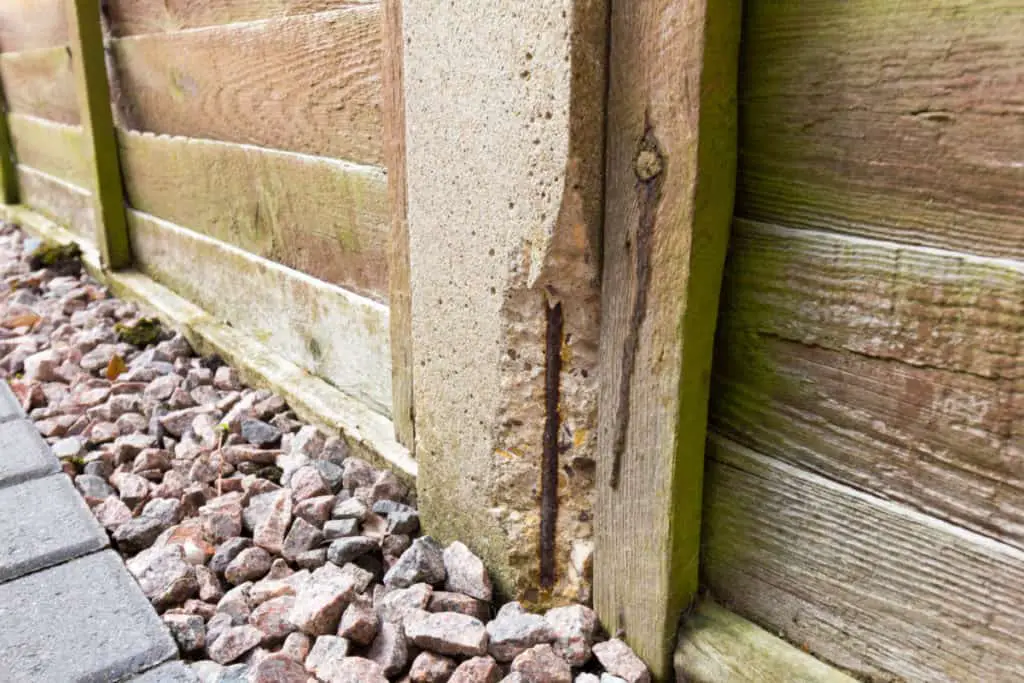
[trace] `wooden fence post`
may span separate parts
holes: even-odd
[[[92,175],[93,185],[92,189],[97,233],[97,242],[104,267],[114,270],[130,266],[132,261],[127,230],[124,195],[119,159],[119,151],[112,113],[104,50],[100,0],[67,0],[69,40],[83,131],[83,151]]]
[[[657,680],[669,680],[678,620],[697,590],[704,449],[712,346],[727,238],[733,205],[736,159],[736,91],[741,0],[613,0],[611,12],[601,342],[595,572],[594,603],[608,631],[622,634],[651,667]]]
[[[16,204],[19,200],[19,189],[17,177],[14,151],[7,123],[7,107],[6,98],[3,94],[2,80],[0,83],[0,200],[5,204]]]
[[[383,41],[382,68],[385,156],[388,178],[388,194],[391,225],[389,240],[389,279],[390,333],[392,356],[392,414],[397,440],[413,453],[415,448],[413,397],[413,387],[409,236],[407,212],[405,121],[405,106],[403,88],[403,45],[402,0],[383,0],[382,7]]]

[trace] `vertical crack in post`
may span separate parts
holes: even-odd
[[[542,587],[549,588],[555,584],[555,540],[558,505],[558,483],[559,461],[558,435],[560,427],[559,405],[560,401],[560,380],[562,361],[562,347],[564,322],[561,302],[547,306],[546,350],[545,367],[545,421],[543,437],[542,454],[540,527],[540,582]]]
[[[640,332],[646,314],[654,227],[663,179],[664,160],[649,120],[645,120],[645,133],[640,141],[634,161],[634,170],[637,180],[637,224],[634,249],[633,298],[631,306],[630,326],[626,333],[620,375],[619,393],[616,414],[612,468],[609,485],[613,490],[617,489],[621,478],[622,460],[625,452],[630,418],[630,392],[635,371]],[[627,239],[625,247],[629,249],[631,242]]]

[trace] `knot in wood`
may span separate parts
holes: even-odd
[[[662,173],[664,167],[663,158],[655,143],[648,139],[644,139],[642,142],[634,160],[634,171],[639,181],[648,182]]]

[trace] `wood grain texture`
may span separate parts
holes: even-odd
[[[753,2],[746,8],[741,86],[741,169],[737,198],[739,216],[994,256],[1024,258],[1024,115],[1019,94],[1024,73],[1024,16],[1018,3],[1001,0],[914,0],[899,2],[809,0],[802,2]]]
[[[1018,379],[1024,372],[1024,262],[991,259],[860,238],[737,220],[734,229],[724,295],[723,322],[730,327],[798,342],[989,378]]]
[[[229,143],[121,131],[120,142],[126,192],[130,206],[373,299],[386,302],[388,295],[388,218],[385,174],[377,168]]]
[[[41,213],[74,233],[77,240],[94,244],[96,235],[91,193],[83,189],[20,163],[17,168],[17,176],[20,188],[20,203]]]
[[[380,11],[375,5],[293,17],[149,36],[121,38],[112,43],[118,81],[118,105],[128,126],[136,130],[257,145],[378,165],[382,163],[382,124],[380,106]]]
[[[705,531],[704,573],[713,592],[725,606],[808,648],[811,653],[854,672],[890,680],[947,682],[966,681],[1017,682],[1024,667],[1024,604],[1019,595],[1024,576],[1024,552],[768,458],[725,439],[711,439]]]
[[[389,258],[390,322],[391,328],[393,420],[398,441],[413,451],[415,443],[413,388],[413,347],[411,317],[411,285],[409,233],[407,212],[405,101],[404,97],[402,0],[383,0],[382,7],[383,37],[382,78],[385,154],[388,177],[388,198],[390,214]]]
[[[106,65],[102,20],[100,12],[100,0],[66,0],[72,65],[82,125],[82,149],[91,179],[89,184],[92,194],[97,232],[96,241],[104,267],[111,269],[125,268],[131,264],[131,259],[118,148],[114,125]]]
[[[110,0],[108,14],[112,31],[115,36],[171,32],[186,29],[241,22],[306,14],[356,5],[372,4],[378,0]]]
[[[0,75],[3,79],[5,95],[9,111],[27,114],[67,124],[79,124],[80,119],[69,50],[65,46],[20,52],[4,53],[0,56]]]
[[[704,600],[688,618],[681,632],[674,660],[677,681],[689,683],[781,683],[789,681],[823,683],[855,683],[855,679],[826,664],[750,622],[709,600]]]
[[[711,421],[716,430],[761,452],[794,463],[879,496],[907,503],[918,509],[1024,549],[1024,379],[995,379],[902,363],[766,337],[732,335],[722,339],[715,368]]]
[[[4,0],[0,5],[0,51],[9,52],[61,46],[67,43],[68,31],[64,9],[65,0]]]
[[[129,213],[132,246],[137,265],[143,272],[221,320],[239,329],[310,373],[319,376],[381,414],[388,415],[391,401],[389,330],[387,307],[239,249],[132,209]]]
[[[613,3],[611,17],[601,338],[594,604],[607,630],[622,631],[659,680],[669,679],[678,618],[697,588],[703,458],[711,354],[722,269],[732,208],[735,161],[735,91],[740,2],[675,2],[671,0],[652,0],[638,4]]]
[[[87,190],[92,189],[92,179],[85,161],[81,126],[62,124],[34,117],[11,113],[7,118],[13,145],[18,162],[44,172],[59,179]]]

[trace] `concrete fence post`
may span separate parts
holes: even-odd
[[[588,596],[592,537],[599,274],[607,7],[604,0],[442,3],[404,0],[404,77],[413,378],[419,499],[426,531],[445,540],[464,539],[486,560],[502,593],[538,604]]]

